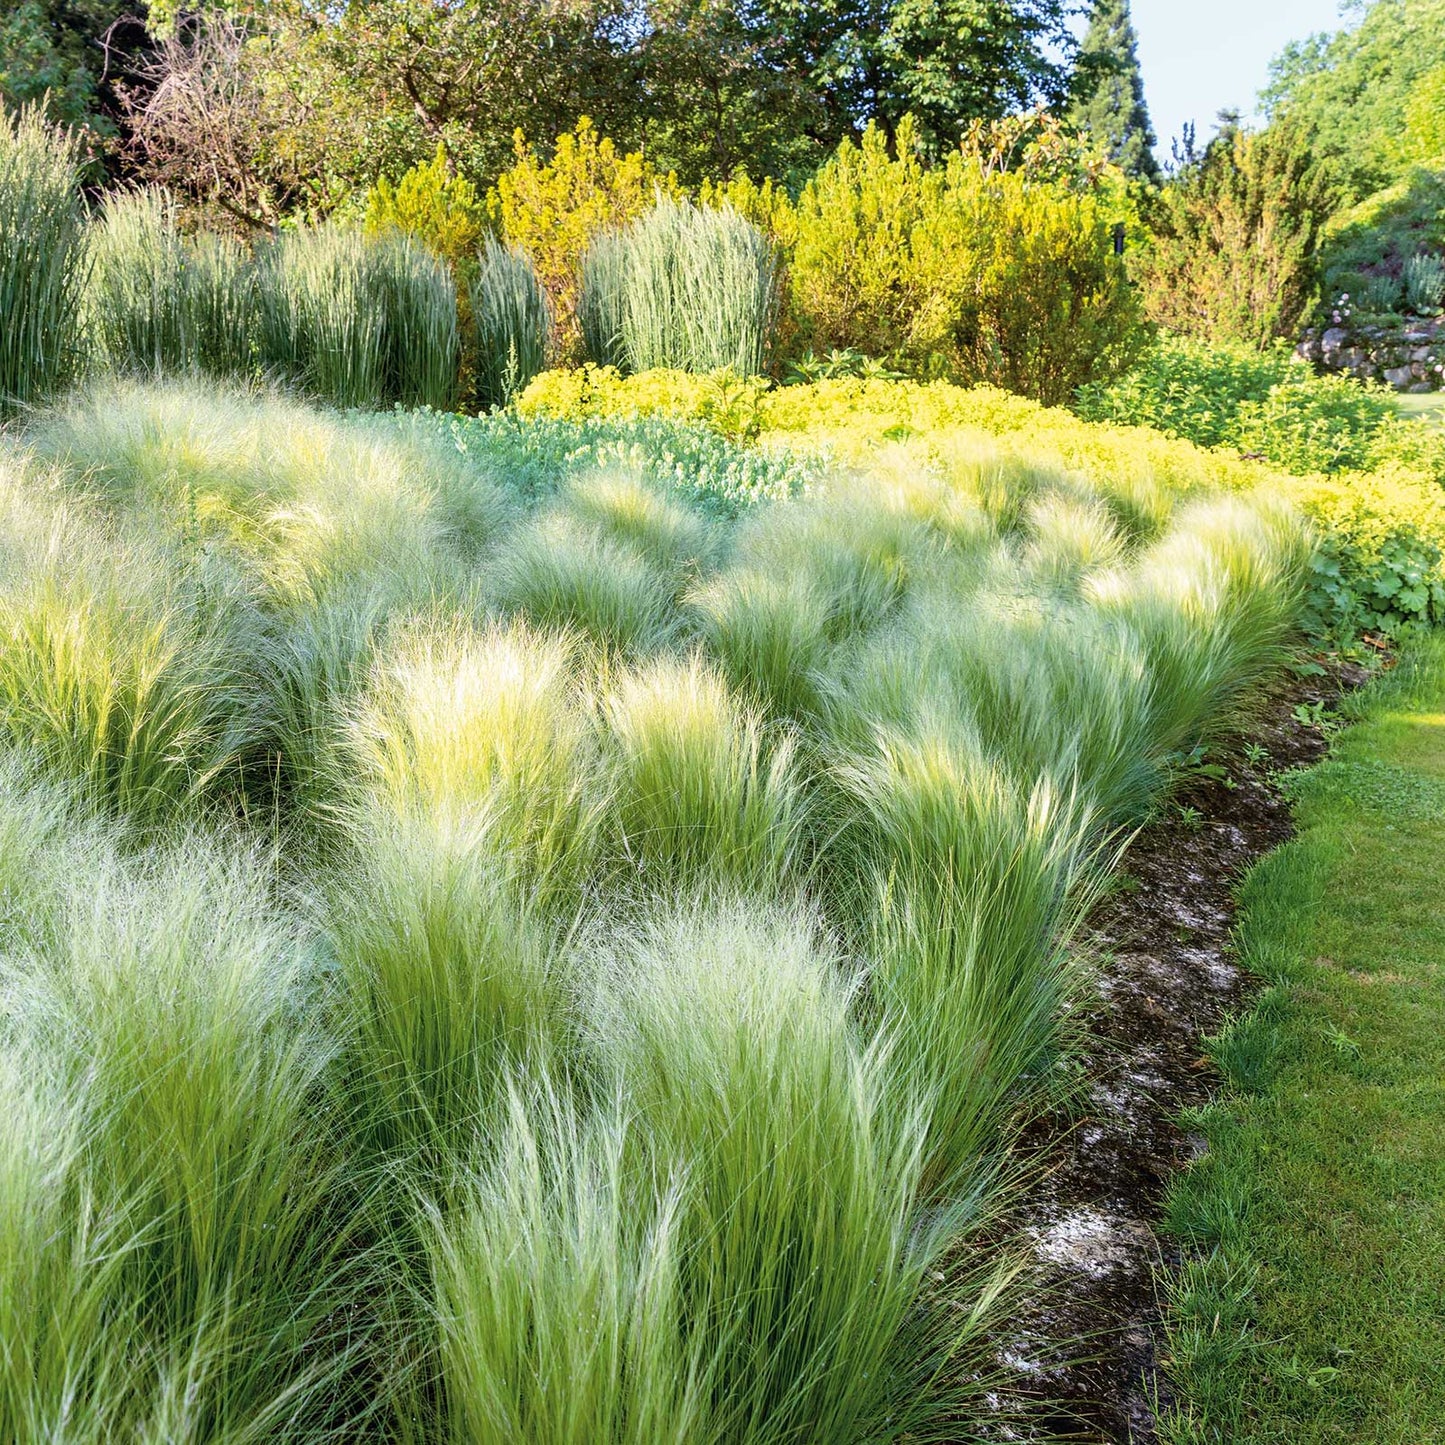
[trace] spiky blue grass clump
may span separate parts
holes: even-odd
[[[545,368],[551,317],[547,296],[528,257],[488,236],[469,295],[476,335],[477,373],[477,400],[484,409],[509,403]]]
[[[337,225],[288,231],[260,260],[258,356],[262,370],[336,406],[373,408],[390,402],[446,408],[453,400],[458,375],[459,345],[455,285],[445,265],[403,234],[372,237]]]
[[[584,261],[580,310],[584,333],[593,361],[635,372],[666,368],[705,374],[726,369],[739,376],[763,375],[770,364],[779,309],[779,263],[771,241],[731,207],[707,208],[659,195],[651,210],[619,231],[601,234],[592,244]]]
[[[85,360],[80,303],[87,271],[83,215],[79,195],[80,150],[78,137],[50,128],[37,107],[0,113],[0,317],[0,408],[32,405],[60,393]]]

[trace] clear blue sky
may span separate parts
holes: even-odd
[[[1179,134],[1185,121],[1195,121],[1201,141],[1213,133],[1215,117],[1222,108],[1237,108],[1247,116],[1255,113],[1257,92],[1267,83],[1269,61],[1289,42],[1319,31],[1340,28],[1340,0],[1131,0],[1147,97],[1162,156],[1168,156],[1170,139]]]

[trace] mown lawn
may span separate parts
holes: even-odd
[[[1178,1233],[1202,1252],[1175,1290],[1175,1373],[1186,1399],[1172,1423],[1176,1441],[1367,1442],[1402,1445],[1445,1440],[1445,764],[1445,644],[1436,639],[1408,650],[1398,669],[1351,704],[1361,723],[1343,734],[1328,761],[1293,782],[1300,836],[1257,868],[1244,888],[1241,948],[1250,966],[1274,982],[1255,1013],[1213,1046],[1236,1091],[1200,1121],[1212,1150],[1179,1187],[1171,1210]]]
[[[1438,428],[1445,427],[1445,393],[1430,393],[1418,395],[1403,395],[1398,398],[1398,405],[1401,415],[1419,420],[1428,425]]]

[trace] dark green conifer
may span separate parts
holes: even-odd
[[[1137,51],[1137,35],[1131,20],[1129,0],[1094,0],[1089,26],[1077,56],[1072,97],[1068,117],[1075,126],[1104,145],[1113,160],[1132,176],[1156,181],[1160,173],[1153,149],[1156,139],[1147,108]]]

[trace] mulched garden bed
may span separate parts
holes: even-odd
[[[1200,1042],[1246,1006],[1255,983],[1233,957],[1234,891],[1252,863],[1290,838],[1291,816],[1275,780],[1278,774],[1316,762],[1328,746],[1324,729],[1306,715],[1331,706],[1369,675],[1354,664],[1330,663],[1321,675],[1289,679],[1261,699],[1239,738],[1208,759],[1226,765],[1228,781],[1200,775],[1174,795],[1165,813],[1136,836],[1123,860],[1121,877],[1088,918],[1079,945],[1098,965],[1080,1017],[1086,1085],[1082,1106],[1034,1125],[1023,1144],[1041,1172],[1020,1199],[1011,1221],[1032,1247],[1021,1309],[998,1353],[1000,1366],[1023,1381],[1023,1390],[999,1399],[999,1439],[1072,1439],[1142,1445],[1155,1440],[1155,1408],[1169,1401],[1169,1383],[1160,1363],[1163,1339],[1157,1272],[1178,1262],[1177,1250],[1155,1230],[1169,1180],[1201,1145],[1177,1124],[1182,1110],[1205,1103],[1219,1083]],[[1262,746],[1266,755],[1248,762],[1247,744]]]

